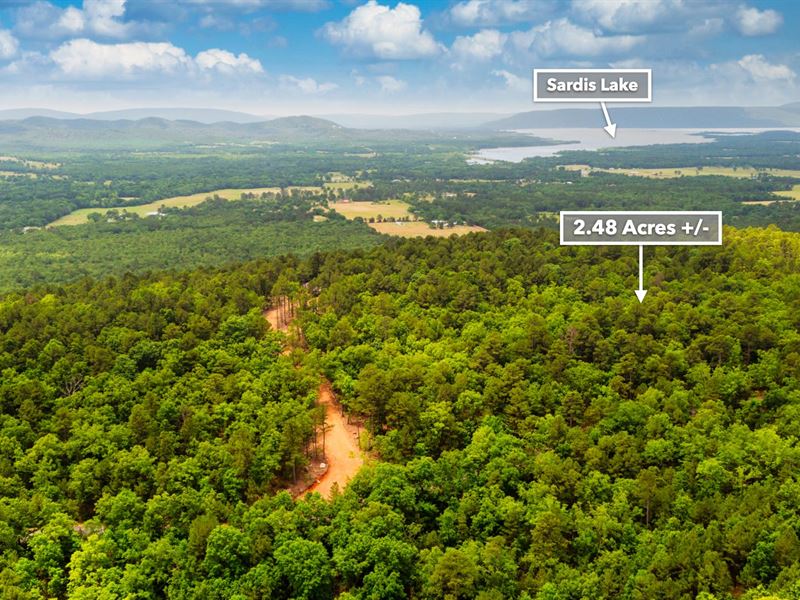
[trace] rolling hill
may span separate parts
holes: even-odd
[[[652,106],[620,107],[609,105],[609,109],[615,121],[629,128],[753,128],[800,127],[800,102],[776,107],[656,107]],[[600,127],[604,125],[602,113],[596,105],[591,107],[528,111],[505,118],[484,123],[483,127],[497,130],[539,128],[589,128]]]

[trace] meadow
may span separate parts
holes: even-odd
[[[409,210],[411,208],[409,204],[399,199],[379,202],[356,202],[340,201],[329,203],[329,207],[350,220],[360,218],[364,219],[370,227],[379,233],[406,238],[431,236],[440,237],[487,231],[479,226],[459,225],[440,229],[434,227],[429,223],[421,220]],[[388,217],[394,221],[386,221]]]
[[[329,207],[349,219],[354,219],[359,217],[367,221],[372,218],[377,220],[379,217],[383,219],[390,218],[399,219],[406,218],[413,219],[414,215],[409,210],[410,206],[407,203],[400,200],[390,200],[378,202],[361,202],[339,201],[329,203]]]
[[[440,229],[432,227],[427,223],[422,221],[407,222],[399,221],[394,222],[386,222],[369,224],[371,228],[380,233],[394,236],[410,238],[431,236],[436,237],[448,237],[452,235],[460,235],[483,232],[488,230],[478,226],[459,225]]]
[[[84,224],[89,222],[89,215],[93,213],[104,213],[109,210],[125,211],[143,217],[158,212],[162,207],[177,208],[187,208],[199,205],[210,197],[216,196],[228,200],[239,200],[243,194],[250,194],[259,195],[265,193],[279,193],[281,188],[275,187],[267,188],[229,189],[223,189],[206,192],[168,198],[144,204],[136,205],[127,204],[106,208],[88,208],[76,210],[50,223],[47,227],[53,227]]]

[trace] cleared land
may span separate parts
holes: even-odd
[[[22,164],[30,168],[41,169],[55,169],[61,166],[60,163],[46,162],[24,159],[12,156],[0,156],[0,162],[12,162]]]
[[[788,198],[792,200],[800,200],[800,185],[794,185],[791,190],[774,192],[777,195],[782,196]]]
[[[320,493],[326,500],[331,498],[334,486],[342,490],[363,465],[364,458],[358,444],[357,431],[355,427],[348,425],[335,398],[328,382],[324,382],[319,388],[318,403],[326,408],[325,456],[328,464],[327,469],[307,491]]]
[[[406,217],[413,218],[413,215],[409,211],[409,205],[401,200],[391,200],[383,202],[344,202],[340,201],[329,203],[329,207],[349,219],[353,219],[360,217],[366,220],[379,217],[386,218],[393,218],[397,219]]]
[[[308,471],[314,479],[309,485],[300,483],[294,491],[298,494],[305,492],[317,492],[327,499],[331,498],[334,485],[340,490],[344,489],[349,481],[358,471],[364,463],[364,456],[358,445],[358,429],[350,425],[334,395],[328,380],[321,382],[318,392],[318,405],[325,407],[324,458],[322,469],[317,459]],[[294,319],[293,315],[273,305],[263,312],[263,316],[270,324],[274,330],[288,334]],[[288,344],[282,354],[289,354],[292,348]],[[273,304],[281,304],[281,299],[274,299]]]
[[[400,200],[392,200],[381,202],[335,202],[329,203],[329,207],[351,220],[360,217],[367,221],[372,218],[377,220],[379,216],[383,219],[389,218],[398,219],[407,218],[412,219],[416,217],[409,211],[410,205]],[[427,236],[446,237],[454,234],[459,235],[474,232],[486,231],[483,227],[462,225],[441,229],[433,228],[425,221],[402,221],[398,220],[368,223],[371,228],[383,234],[404,237],[423,237]]]
[[[459,225],[442,229],[433,228],[426,222],[418,221],[416,222],[387,222],[370,224],[370,227],[381,233],[391,235],[403,237],[423,237],[427,236],[442,237],[448,237],[452,235],[461,235],[476,232],[484,232],[488,230],[478,226]]]
[[[361,189],[371,187],[371,183],[367,182],[349,181],[331,181],[323,184],[325,189],[346,190]]]
[[[114,209],[144,216],[150,213],[156,212],[162,207],[185,208],[198,205],[210,197],[217,196],[230,200],[238,200],[245,193],[259,194],[264,193],[277,193],[281,189],[277,187],[267,187],[269,188],[223,189],[183,196],[179,196],[155,201],[147,204],[137,205],[125,205],[103,208],[93,208],[79,209],[50,223],[48,227],[67,225],[77,225],[87,223],[89,214],[97,212],[102,213]]]

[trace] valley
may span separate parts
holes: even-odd
[[[144,594],[153,580],[222,599],[234,588],[244,598],[306,598],[363,597],[396,580],[398,597],[444,598],[448,584],[424,574],[456,562],[474,574],[469,598],[503,587],[503,598],[544,598],[545,590],[581,585],[594,597],[688,597],[703,586],[721,598],[736,588],[785,590],[795,567],[768,548],[796,552],[792,504],[773,490],[789,488],[797,468],[794,430],[800,212],[792,198],[800,181],[800,135],[790,132],[710,137],[703,143],[620,147],[474,165],[467,159],[500,133],[453,140],[418,132],[399,141],[343,130],[326,139],[330,125],[300,120],[302,143],[240,145],[239,132],[198,149],[163,138],[144,143],[103,129],[96,142],[116,149],[34,150],[8,163],[41,174],[0,179],[0,445],[8,535],[4,559],[9,590],[67,597]],[[725,223],[722,247],[648,248],[643,303],[635,295],[637,258],[633,248],[560,246],[557,231],[559,211],[566,210],[721,210]],[[311,565],[327,582],[304,596],[285,583],[294,565]],[[709,584],[704,569],[719,575]]]

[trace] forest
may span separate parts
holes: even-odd
[[[19,290],[39,284],[64,283],[82,278],[166,269],[185,270],[201,265],[216,266],[257,258],[290,254],[306,256],[316,251],[343,248],[367,247],[379,243],[380,236],[364,224],[345,220],[332,211],[318,207],[308,198],[299,194],[283,196],[279,194],[232,201],[211,197],[201,205],[187,209],[163,209],[158,217],[140,217],[123,209],[110,218],[98,210],[96,221],[87,225],[58,227],[44,230],[0,232],[0,291]],[[321,222],[313,221],[317,213],[327,219]]]
[[[650,294],[642,305],[635,299],[636,257],[632,248],[559,247],[555,231],[522,227],[445,239],[389,240],[370,249],[331,250],[300,258],[263,259],[222,267],[107,277],[13,292],[0,297],[0,544],[4,598],[538,599],[623,598],[795,598],[800,596],[800,456],[798,427],[800,362],[800,237],[774,228],[726,228],[723,248],[659,248],[647,251]],[[313,398],[322,376],[330,380],[347,412],[363,420],[373,461],[328,503],[315,493],[294,500],[285,490],[307,458],[319,421]],[[274,295],[288,295],[304,306],[299,317],[309,350],[281,354],[282,334],[271,331],[260,313]]]

